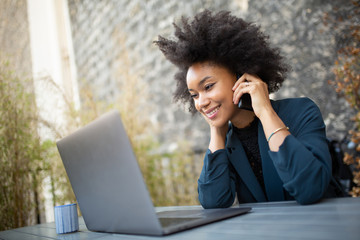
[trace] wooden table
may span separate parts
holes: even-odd
[[[0,232],[0,239],[14,239],[29,240],[38,239],[42,240],[55,239],[71,240],[90,239],[112,240],[125,239],[188,239],[192,240],[211,239],[217,240],[236,239],[264,239],[268,240],[295,239],[322,239],[327,240],[334,239],[339,240],[360,239],[360,198],[340,198],[336,199],[327,199],[315,204],[302,206],[293,201],[285,202],[242,204],[242,206],[249,206],[253,208],[250,213],[215,223],[171,235],[164,237],[152,237],[91,232],[87,230],[82,218],[80,218],[80,228],[79,232],[68,234],[56,234],[55,223],[48,223],[31,226]],[[198,208],[201,206],[192,206],[190,207],[158,207],[157,211],[171,210],[176,209]]]

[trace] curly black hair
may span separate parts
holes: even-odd
[[[187,87],[186,76],[189,67],[195,63],[208,61],[225,67],[235,74],[240,74],[244,73],[255,74],[268,84],[268,88],[270,93],[278,90],[281,86],[289,69],[288,65],[284,63],[279,49],[270,47],[268,40],[268,36],[264,35],[257,26],[242,19],[231,15],[231,13],[226,11],[222,11],[213,14],[210,10],[206,10],[197,14],[191,22],[184,15],[181,19],[181,26],[174,23],[176,40],[167,39],[161,36],[154,42],[159,48],[170,62],[177,66],[179,70],[175,75],[175,79],[177,82],[177,87],[174,93],[174,100],[189,104],[189,111],[195,114],[196,110],[194,104]]]

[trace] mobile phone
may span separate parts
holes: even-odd
[[[253,111],[252,105],[251,98],[250,94],[246,93],[247,94],[243,94],[240,99],[238,104],[238,108],[241,109],[250,110],[248,111]],[[239,74],[237,74],[237,79],[238,79],[242,76]]]

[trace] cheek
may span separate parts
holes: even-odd
[[[213,98],[213,99],[223,103],[224,104],[233,104],[233,94],[232,90],[230,91],[229,91],[226,89],[222,89],[214,93]]]
[[[232,91],[230,92],[226,92],[228,93],[224,95],[222,100],[223,104],[226,109],[226,111],[229,111],[231,115],[237,108],[237,106],[238,105],[234,104],[233,99],[233,93]]]

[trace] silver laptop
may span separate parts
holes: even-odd
[[[113,111],[106,114],[68,136],[57,142],[57,146],[74,192],[86,226],[89,230],[114,233],[150,235],[165,235],[224,219],[248,212],[251,208],[203,209],[197,209],[156,213],[134,153],[118,112]]]

